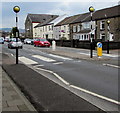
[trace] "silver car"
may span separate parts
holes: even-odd
[[[17,47],[22,49],[23,48],[23,44],[19,38],[18,37],[18,42],[16,42],[16,38],[11,38],[9,43],[8,44],[8,48],[17,48]]]
[[[33,39],[25,39],[24,42],[24,44],[31,44],[31,40]]]

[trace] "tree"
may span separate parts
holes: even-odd
[[[19,32],[18,28],[17,27],[13,27],[11,31],[10,37],[16,37],[16,32],[18,32],[18,34],[20,33]],[[18,37],[20,36],[18,35]]]

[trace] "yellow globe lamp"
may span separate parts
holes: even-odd
[[[91,6],[90,8],[89,6],[89,11],[92,12],[94,12],[94,8]]]
[[[19,6],[15,6],[13,9],[14,12],[17,13],[20,11],[20,7]]]
[[[107,24],[110,24],[110,20],[107,20]]]

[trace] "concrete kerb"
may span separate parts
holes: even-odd
[[[75,54],[71,52],[68,52],[64,51],[66,52],[55,49],[57,50],[55,51],[50,50],[46,49],[48,50],[39,49],[43,52],[50,53],[51,54],[60,55],[65,57],[69,57],[75,59],[83,60],[96,61],[105,61],[103,60],[107,61],[105,60],[111,60],[109,58],[105,58],[101,57],[93,56],[93,58],[89,58],[91,57],[85,55]]]

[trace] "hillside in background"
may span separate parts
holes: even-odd
[[[11,29],[13,28],[0,28],[1,31],[7,32],[11,32]],[[25,29],[19,29],[20,33],[25,33]]]

